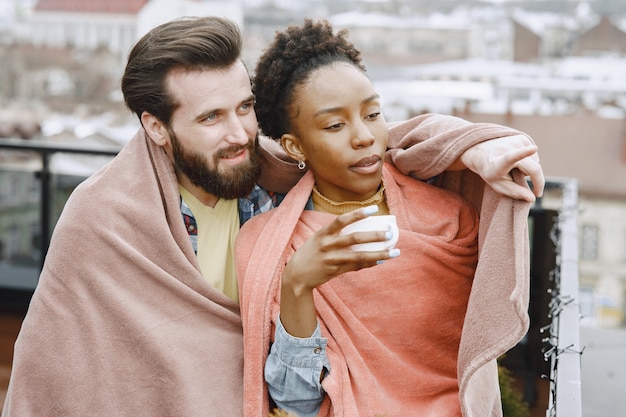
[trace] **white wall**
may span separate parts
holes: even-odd
[[[582,388],[582,408],[584,417],[617,417],[626,416],[626,397],[623,390],[626,385],[626,329],[603,329],[587,327],[582,327],[580,346],[585,348],[581,356]]]
[[[592,260],[580,259],[579,263],[581,282],[581,286],[592,287],[594,291],[593,307],[594,317],[589,323],[606,328],[624,327],[624,319],[626,288],[626,201],[614,199],[608,199],[585,197],[581,197],[578,220],[580,227],[584,225],[598,225],[598,259]],[[582,320],[587,323],[586,318]]]
[[[139,39],[152,28],[175,18],[186,16],[218,16],[228,18],[238,24],[240,28],[243,28],[244,16],[243,6],[238,2],[224,2],[181,0],[150,0],[137,16],[136,31],[136,39]]]

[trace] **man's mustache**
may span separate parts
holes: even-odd
[[[215,155],[217,159],[222,158],[226,158],[231,156],[245,149],[249,149],[251,152],[254,151],[256,140],[250,139],[246,145],[235,145],[219,150]]]

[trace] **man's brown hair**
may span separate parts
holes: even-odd
[[[179,69],[191,71],[222,69],[229,67],[240,57],[243,43],[241,33],[237,25],[229,20],[218,17],[188,17],[176,19],[156,27],[143,36],[130,51],[126,68],[122,78],[121,87],[127,107],[141,119],[141,115],[145,110],[166,124],[170,124],[172,115],[178,104],[167,89],[166,78],[171,71]]]

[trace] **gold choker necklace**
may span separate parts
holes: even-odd
[[[382,214],[381,211],[388,211],[386,207],[384,196],[384,182],[382,182],[377,192],[371,197],[362,201],[335,201],[328,198],[320,193],[316,186],[313,187],[313,202],[316,210],[336,214],[342,214],[360,208],[372,205],[376,205],[379,206],[379,214]]]

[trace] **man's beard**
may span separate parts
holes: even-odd
[[[244,146],[233,146],[217,151],[213,156],[213,164],[215,168],[211,168],[208,158],[199,153],[185,149],[177,138],[172,129],[168,129],[172,144],[174,164],[176,171],[183,174],[196,186],[201,188],[206,192],[217,197],[227,199],[233,199],[247,196],[252,190],[261,173],[261,162],[256,150],[258,142],[258,137],[253,140],[249,140],[248,144]],[[233,167],[226,173],[220,173],[218,169],[220,157],[240,151],[242,149],[249,149],[249,159]]]

